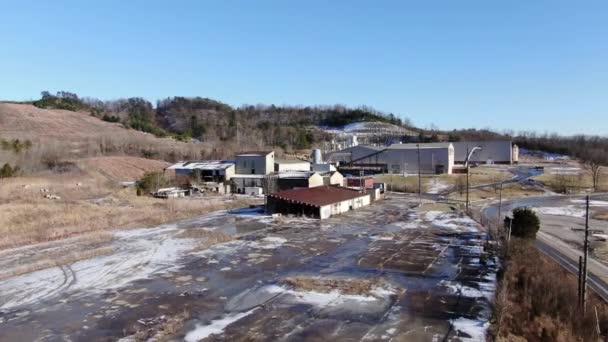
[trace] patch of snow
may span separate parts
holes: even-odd
[[[479,224],[472,219],[466,216],[460,217],[455,214],[450,212],[434,211],[428,211],[425,215],[425,219],[430,222],[435,226],[441,228],[455,230],[459,232],[479,232]]]
[[[479,288],[475,288],[450,281],[442,281],[441,284],[447,288],[449,293],[452,294],[470,298],[479,298],[484,297],[488,299],[488,301],[492,301],[493,296],[495,291],[495,280],[485,279],[489,282],[477,282]]]
[[[555,167],[551,168],[551,174],[570,175],[576,175],[580,173],[581,169],[577,167]]]
[[[590,206],[601,207],[608,206],[608,201],[592,200],[590,200]],[[574,199],[570,201],[573,203],[582,205],[586,205],[586,200],[580,199]]]
[[[275,249],[282,246],[282,245],[288,241],[284,238],[280,237],[266,237],[258,241],[253,241],[249,243],[252,247],[264,249]]]
[[[219,334],[223,332],[225,328],[231,324],[240,320],[250,315],[259,308],[254,308],[254,309],[241,313],[231,313],[220,319],[215,320],[211,321],[209,325],[196,325],[195,329],[187,333],[184,339],[187,342],[195,342],[201,340],[214,334]]]
[[[4,302],[0,308],[7,309],[18,305],[31,304],[41,300],[58,294],[87,291],[93,293],[100,293],[110,289],[120,288],[135,280],[144,279],[156,274],[163,274],[177,270],[180,266],[177,261],[183,254],[194,246],[194,240],[175,238],[179,230],[175,225],[165,225],[154,228],[146,228],[115,232],[116,240],[111,244],[116,253],[79,261],[69,266],[57,267],[37,271],[8,279],[0,283],[0,298]]]
[[[548,215],[564,216],[581,217],[579,218],[585,217],[586,211],[583,209],[576,208],[572,206],[565,206],[563,207],[544,207],[534,208],[534,211],[539,212],[537,213]]]
[[[592,234],[592,236],[599,240],[604,241],[608,241],[608,234]]]
[[[427,193],[432,194],[438,194],[450,188],[450,185],[442,181],[437,178],[433,178],[430,184],[430,188],[427,192]]]
[[[458,335],[465,334],[470,337],[458,336],[461,341],[485,341],[486,332],[489,326],[489,322],[482,320],[474,320],[460,317],[462,318],[450,320],[450,322],[455,330],[460,334]]]
[[[394,237],[393,236],[383,235],[374,235],[370,237],[372,239],[370,240],[378,241],[376,240],[385,241],[390,241],[394,239]]]

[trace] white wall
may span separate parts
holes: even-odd
[[[320,218],[323,219],[349,211],[352,207],[353,210],[371,204],[370,194],[365,194],[357,198],[348,200],[325,206],[320,208]]]
[[[470,162],[486,163],[489,159],[496,163],[512,163],[513,159],[512,141],[472,141],[470,142],[456,142],[452,143],[455,149],[455,162],[459,163],[463,163],[466,158],[468,148],[469,153],[474,147],[480,147],[483,149],[475,151],[471,157]]]
[[[344,178],[342,174],[336,171],[330,177],[330,183],[331,185],[335,185],[344,186]]]
[[[274,172],[274,151],[265,156],[257,155],[241,155],[236,157],[236,174],[268,174]],[[252,169],[255,171],[252,173]]]
[[[290,162],[292,163],[282,163],[275,161],[275,171],[281,172],[288,171],[310,171],[311,167],[310,168],[310,163],[304,161],[296,163]]]
[[[309,179],[309,186],[310,188],[318,186],[322,186],[324,184],[323,182],[323,178],[320,174],[316,173],[314,173]]]
[[[225,178],[226,180],[230,180],[231,178],[235,173],[235,166],[233,165],[225,169]]]

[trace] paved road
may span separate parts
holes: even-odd
[[[539,250],[553,259],[566,269],[574,274],[578,274],[578,258],[581,253],[574,250],[568,245],[556,238],[543,232],[539,232],[535,244]],[[588,286],[608,303],[608,268],[593,258],[588,258]]]
[[[579,225],[583,224],[583,219],[565,216],[543,215],[539,215],[541,219],[541,230],[537,235],[536,247],[542,252],[552,258],[566,269],[574,274],[578,274],[578,260],[582,253],[577,244],[564,242],[563,239],[566,234],[561,234],[555,231],[555,226],[561,224],[564,232],[570,229],[577,219]],[[545,196],[531,197],[507,201],[503,201],[502,210],[503,216],[513,209],[518,207],[529,206],[549,206],[556,207],[565,206],[571,204],[570,200],[575,199],[581,199],[585,197],[581,195],[558,196]],[[606,301],[608,302],[608,267],[601,262],[589,256],[588,266],[589,282],[590,288]],[[486,218],[493,218],[497,216],[498,204],[494,203],[482,209]],[[595,199],[606,199],[607,194],[600,193],[590,196]]]

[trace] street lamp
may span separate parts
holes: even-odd
[[[469,166],[469,160],[472,155],[478,150],[482,150],[482,147],[477,146],[475,147],[469,152],[468,148],[468,144],[467,146],[467,155],[465,160],[466,174],[466,210],[468,213],[469,207],[469,179],[470,175]]]

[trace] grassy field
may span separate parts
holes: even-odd
[[[592,181],[591,172],[580,165],[572,163],[565,165],[562,167],[546,167],[543,174],[533,178],[536,180],[544,183],[547,187],[556,192],[562,193],[565,192],[577,192],[592,188]],[[601,169],[597,191],[608,191],[608,168],[605,167]]]
[[[158,199],[145,196],[137,196],[134,188],[123,188],[118,184],[118,180],[129,180],[141,177],[145,171],[162,169],[167,163],[128,157],[109,157],[76,162],[87,167],[60,174],[48,172],[26,177],[7,178],[0,181],[0,213],[0,249],[67,238],[84,234],[93,234],[111,229],[152,225],[173,221],[222,209],[243,206],[247,204],[240,200],[211,199],[203,198]],[[56,200],[44,198],[45,193],[61,197]]]
[[[443,174],[441,175],[422,175],[421,183],[423,192],[427,192],[439,189],[451,189],[464,188],[466,185],[466,175],[462,174]],[[471,186],[493,183],[509,179],[513,177],[507,168],[501,167],[482,167],[471,168],[469,180]],[[418,175],[412,175],[405,177],[401,175],[394,175],[386,174],[384,175],[375,175],[375,180],[387,183],[387,188],[390,191],[407,192],[418,192]]]

